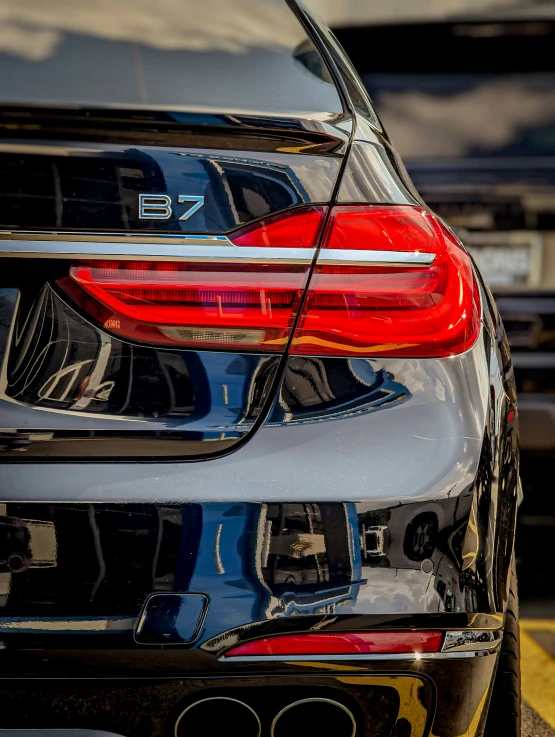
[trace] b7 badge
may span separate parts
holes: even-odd
[[[170,196],[162,194],[139,194],[139,219],[160,220],[169,220],[173,214],[172,201]],[[180,222],[188,219],[204,205],[204,196],[195,196],[178,194],[177,199],[178,204],[189,203],[189,208],[184,211],[179,218]]]

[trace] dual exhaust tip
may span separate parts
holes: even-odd
[[[356,737],[356,721],[351,711],[339,702],[326,698],[313,697],[292,702],[280,710],[272,720],[270,728],[270,737],[304,737],[311,734],[318,734],[318,737]],[[254,709],[242,701],[229,697],[217,697],[204,698],[189,705],[178,718],[175,727],[175,737],[221,737],[222,727],[233,732],[241,733],[242,737],[261,737],[262,725],[260,718]]]

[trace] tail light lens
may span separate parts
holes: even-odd
[[[318,633],[277,636],[247,642],[232,648],[225,653],[226,658],[245,656],[287,656],[310,655],[351,655],[374,654],[411,653],[416,654],[438,652],[442,647],[443,633],[439,631],[427,631],[387,632]]]
[[[168,346],[238,348],[283,352],[290,338],[326,213],[326,207],[308,207],[271,218],[235,232],[224,246],[218,247],[216,258],[209,246],[201,247],[201,253],[194,258],[177,261],[138,261],[110,260],[79,262],[72,265],[69,277],[58,282],[62,289],[90,315],[113,333],[130,340]]]
[[[453,236],[433,215],[421,208],[405,206],[346,206],[333,209],[311,281],[303,311],[292,342],[291,353],[309,355],[441,357],[463,352],[476,341],[480,324],[479,293],[469,256]]]
[[[463,352],[474,344],[480,328],[479,292],[469,256],[457,240],[432,214],[420,207],[362,205],[333,207],[299,318],[299,311],[327,211],[325,207],[306,207],[290,211],[236,231],[220,247],[198,246],[194,254],[175,261],[90,260],[73,264],[68,277],[57,282],[77,304],[110,331],[128,340],[177,347],[219,348],[284,352],[290,342],[290,353],[302,355],[441,357]]]

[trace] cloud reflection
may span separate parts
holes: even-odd
[[[197,0],[126,0],[98,0],[88,3],[71,0],[27,0],[23,3],[18,0],[0,0],[0,50],[30,61],[45,60],[54,54],[66,33],[83,34],[102,39],[135,43],[160,49],[199,51],[215,49],[232,53],[240,53],[254,47],[266,46],[291,48],[302,40],[304,31],[285,3],[280,0],[234,0],[233,13],[229,13],[229,0],[206,0],[200,4]]]

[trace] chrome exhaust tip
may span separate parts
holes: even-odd
[[[271,727],[271,737],[304,737],[311,734],[316,734],[320,737],[355,737],[357,727],[355,718],[349,709],[342,704],[333,700],[325,698],[308,698],[291,703],[280,711],[273,720]]]
[[[222,696],[215,696],[199,700],[187,706],[176,720],[174,732],[175,737],[221,737],[222,731],[222,725],[225,725],[224,731],[240,734],[244,737],[260,737],[261,731],[261,722],[255,711],[249,706],[243,702],[233,698]]]

